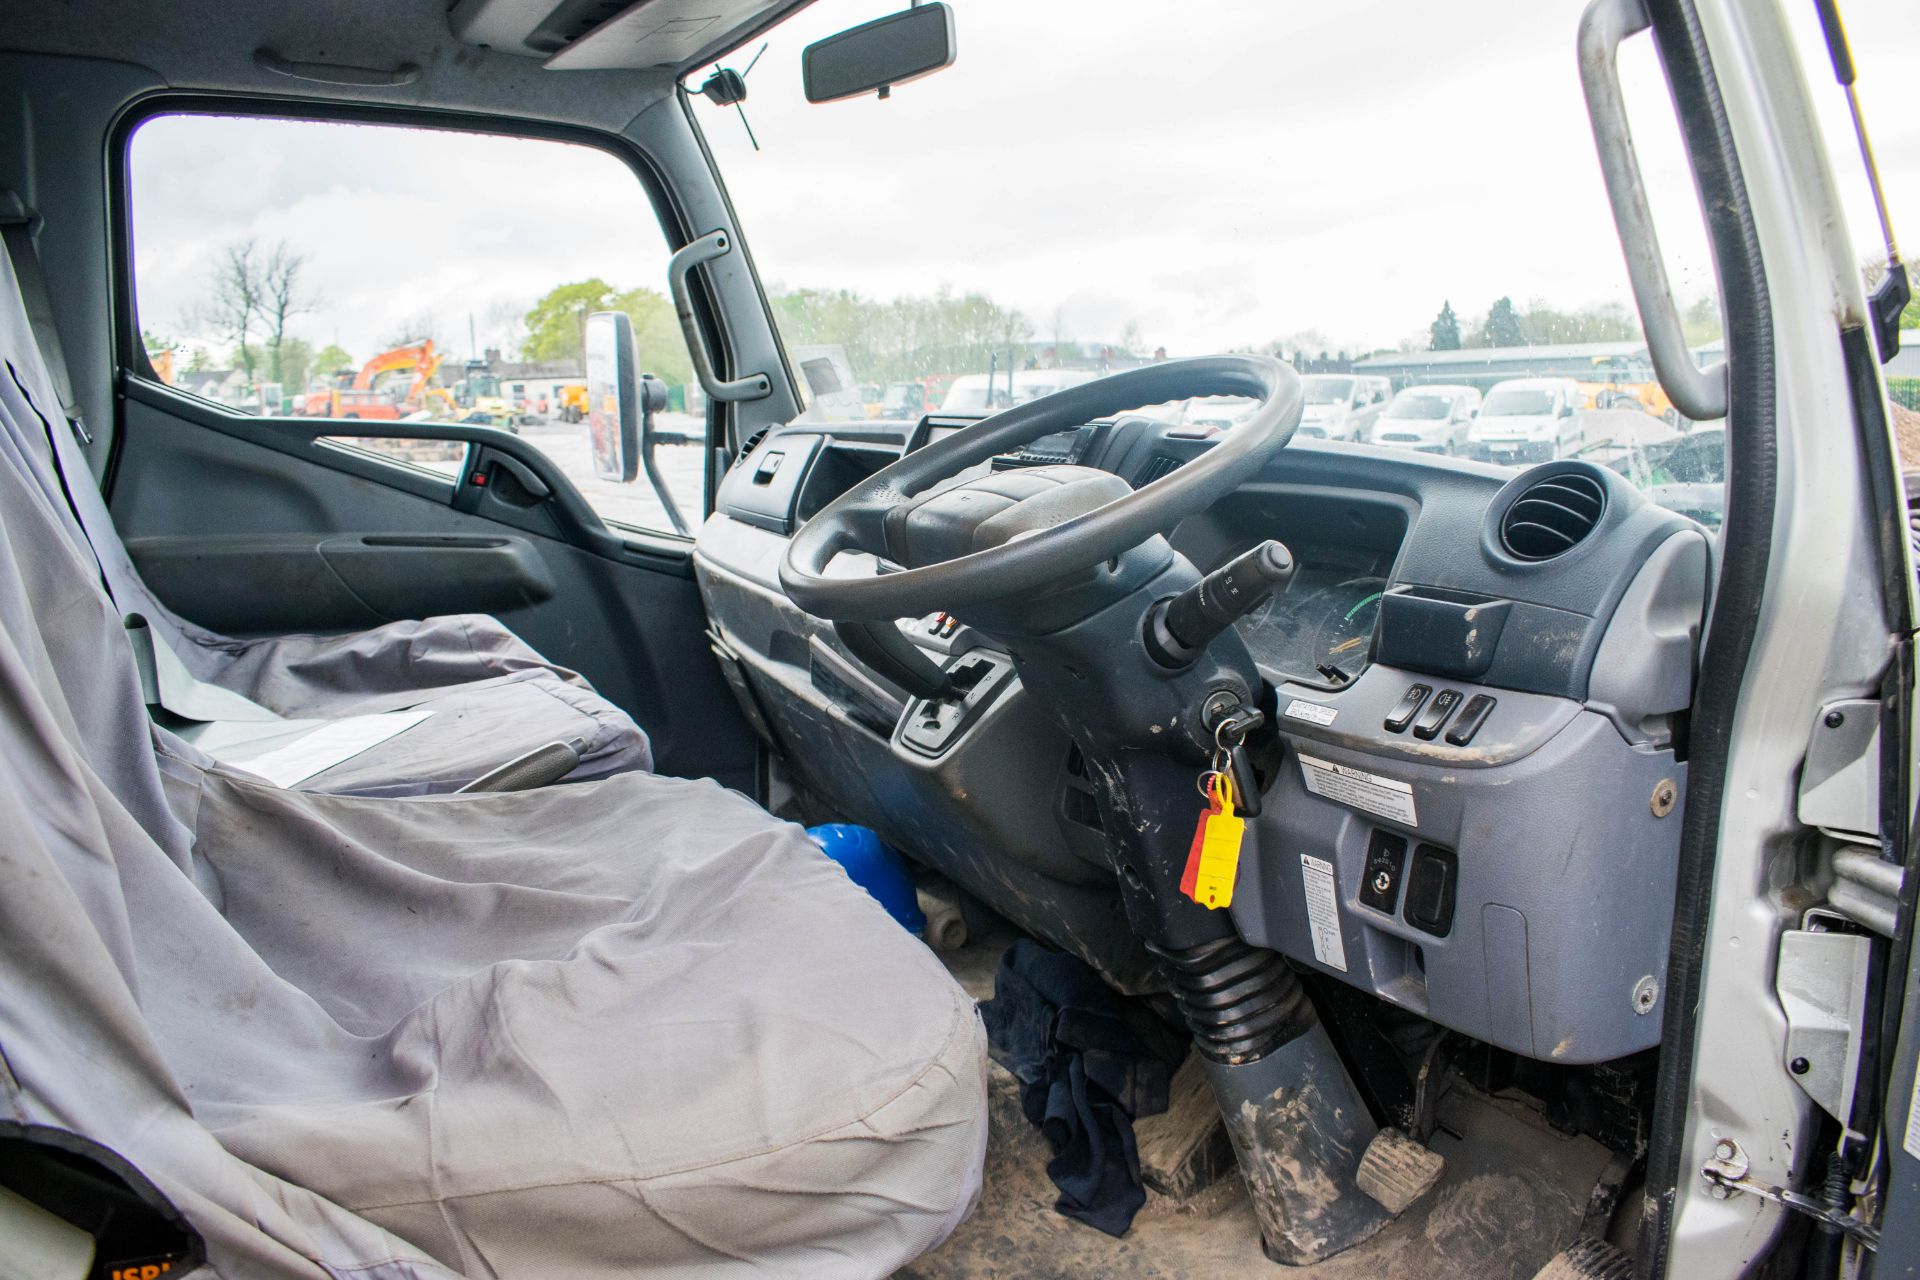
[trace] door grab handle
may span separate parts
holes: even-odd
[[[724,229],[717,229],[692,241],[674,253],[668,264],[668,277],[677,315],[698,381],[711,399],[723,402],[761,399],[771,394],[771,381],[766,374],[760,373],[726,381],[718,379],[695,317],[688,276],[693,267],[717,259],[731,250],[731,238]]]
[[[1701,370],[1689,352],[1665,267],[1631,137],[1617,67],[1618,48],[1626,38],[1651,26],[1642,0],[1591,0],[1581,18],[1578,37],[1579,67],[1598,156],[1655,373],[1671,402],[1691,420],[1707,421],[1725,417],[1728,399],[1725,361]]]

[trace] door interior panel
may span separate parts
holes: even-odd
[[[758,748],[706,643],[704,614],[685,547],[610,531],[593,516],[578,493],[536,449],[482,428],[463,475],[453,480],[313,440],[324,424],[245,419],[144,386],[124,400],[123,432],[111,476],[109,508],[149,584],[163,602],[192,621],[224,631],[344,630],[449,612],[490,612],[551,660],[580,672],[648,731],[660,772],[712,778],[751,792]],[[472,470],[495,451],[509,455],[551,492],[536,500],[519,484],[467,486]],[[466,489],[483,489],[480,502],[454,500]],[[458,429],[418,423],[443,435]]]

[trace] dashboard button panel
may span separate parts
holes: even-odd
[[[1410,686],[1383,721],[1383,726],[1389,733],[1403,733],[1431,694],[1431,687],[1421,682]]]
[[[1445,740],[1451,745],[1464,747],[1469,744],[1496,705],[1496,700],[1489,695],[1477,694],[1467,700],[1454,724],[1446,733]]]
[[[1412,731],[1415,737],[1424,740],[1430,740],[1436,737],[1462,699],[1459,691],[1452,689],[1442,689],[1433,698],[1431,702],[1412,724]]]

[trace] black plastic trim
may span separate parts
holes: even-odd
[[[1728,403],[1727,517],[1720,534],[1721,564],[1690,722],[1687,788],[1668,961],[1665,1012],[1650,1144],[1639,1266],[1642,1276],[1666,1276],[1676,1192],[1682,1172],[1703,965],[1732,731],[1759,622],[1769,564],[1777,485],[1775,359],[1770,296],[1741,167],[1697,13],[1689,0],[1649,0],[1655,46],[1669,87],[1705,218],[1726,320]]]
[[[530,534],[562,540],[601,557],[691,577],[692,539],[668,534],[656,535],[607,526],[570,481],[543,452],[521,438],[497,428],[475,424],[259,417],[235,414],[201,398],[126,374],[122,380],[122,396],[203,428],[324,467],[363,478],[448,506],[460,486],[371,455],[324,443],[323,437],[434,439],[464,442],[472,446],[467,471],[482,448],[510,457],[545,482],[553,492],[533,510],[540,518],[503,522]]]

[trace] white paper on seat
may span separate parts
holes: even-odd
[[[186,735],[195,746],[222,761],[237,766],[278,786],[291,787],[390,739],[428,718],[430,711],[417,709],[320,721],[239,722],[217,722],[197,727],[197,731]]]

